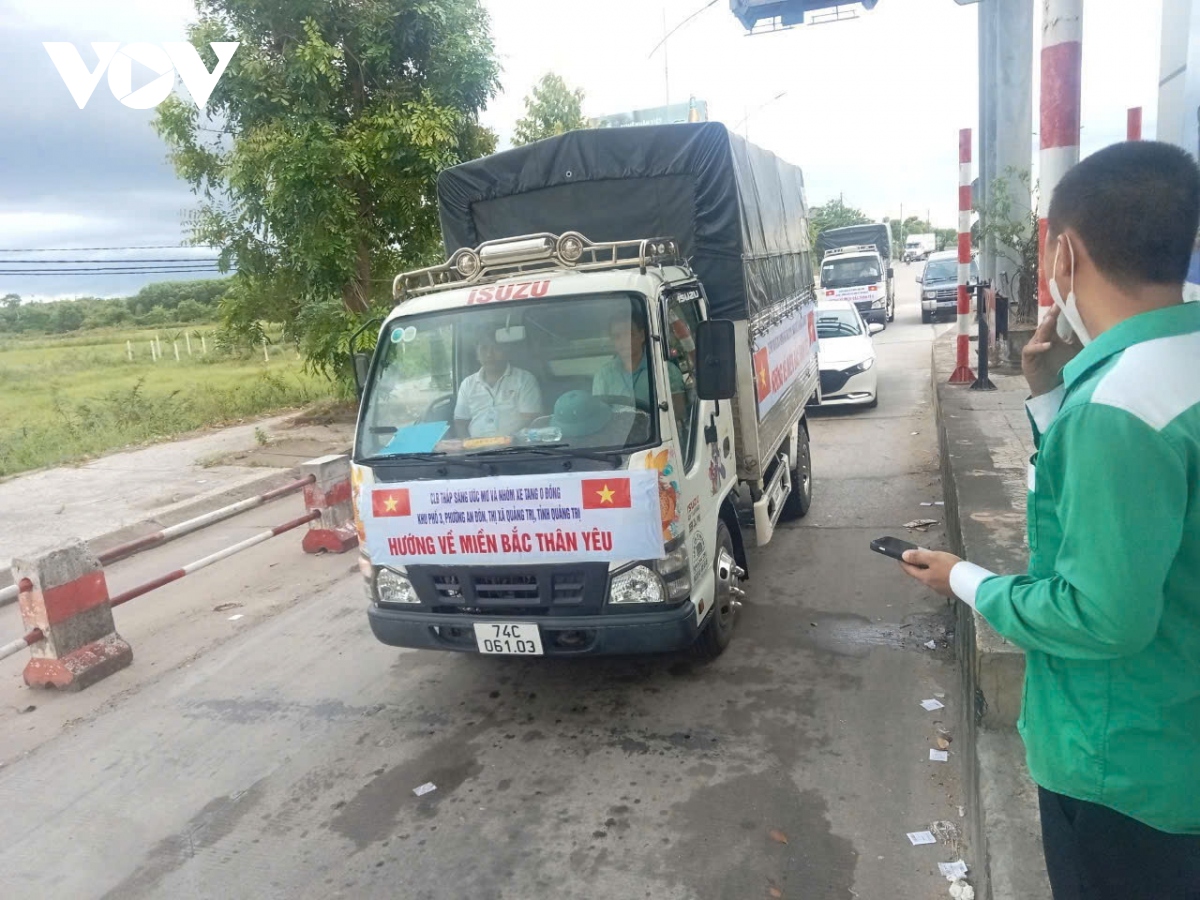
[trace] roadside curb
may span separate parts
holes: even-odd
[[[960,723],[971,751],[964,778],[969,807],[968,826],[971,845],[979,848],[981,871],[975,874],[979,900],[1052,900],[1042,852],[1036,789],[1026,769],[1023,742],[1014,730],[1023,692],[1024,653],[996,633],[972,608],[956,602],[956,650],[966,697],[971,698]],[[936,339],[931,350],[932,397],[937,426],[947,534],[953,553],[998,572],[1024,572],[1028,559],[1023,547],[998,538],[1019,525],[1023,535],[1025,515],[1008,500],[985,438],[972,416],[968,388],[948,385],[954,350],[952,336]]]
[[[243,482],[235,486],[221,489],[182,501],[140,521],[111,531],[87,541],[88,546],[93,553],[99,554],[119,545],[165,528],[282,486],[301,477],[300,466],[284,469],[269,469],[260,476]],[[5,568],[0,573],[0,588],[8,587],[13,583],[11,569]],[[0,609],[16,602],[16,597],[8,600],[0,599]]]

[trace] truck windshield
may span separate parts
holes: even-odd
[[[864,258],[837,259],[824,262],[822,266],[821,282],[822,286],[831,288],[861,286],[875,284],[881,280],[881,268],[877,258]]]
[[[606,294],[471,306],[433,314],[394,319],[385,326],[364,401],[356,450],[358,459],[435,455],[464,456],[525,450],[536,455],[555,450],[624,450],[648,444],[657,438],[655,367],[647,337],[645,297],[626,294]]]

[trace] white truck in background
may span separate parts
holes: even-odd
[[[936,249],[936,236],[932,234],[916,234],[907,236],[903,252],[903,261],[907,263],[918,261],[925,261]]]

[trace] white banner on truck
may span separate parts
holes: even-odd
[[[365,530],[368,551],[374,565],[503,565],[527,563],[595,562],[662,558],[664,554],[657,471],[619,471],[570,475],[500,476],[484,479],[409,482],[392,485],[377,484],[360,492],[358,512]]]
[[[860,302],[873,301],[881,296],[877,288],[865,286],[831,289],[825,289],[825,296],[827,300],[840,300],[856,304]]]
[[[758,416],[760,422],[786,393],[798,376],[805,371],[816,348],[815,304],[807,303],[797,307],[773,326],[753,337],[753,358]]]

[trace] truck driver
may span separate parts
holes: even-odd
[[[481,368],[464,379],[460,386],[454,413],[456,434],[463,438],[510,436],[529,425],[541,410],[541,395],[537,381],[531,373],[509,364],[505,346],[497,342],[494,331],[487,330],[479,339],[475,350]]]

